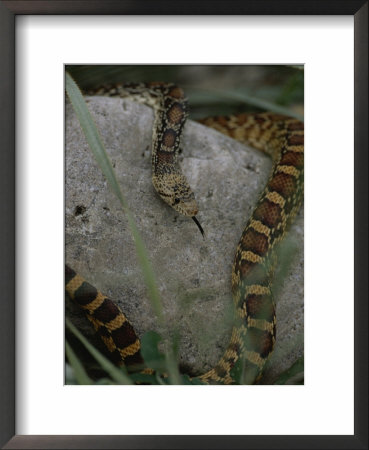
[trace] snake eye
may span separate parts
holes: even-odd
[[[180,199],[179,198],[175,198],[174,200],[174,204],[178,204],[180,201]]]

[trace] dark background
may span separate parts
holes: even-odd
[[[178,84],[183,88],[189,100],[190,108],[190,119],[197,119],[209,116],[245,112],[259,112],[267,110],[291,115],[303,120],[304,82],[304,73],[303,66],[279,65],[67,65],[66,69],[72,76],[82,90],[89,90],[105,84],[158,81],[171,82]]]

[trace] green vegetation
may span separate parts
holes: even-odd
[[[178,84],[184,89],[189,100],[190,108],[190,119],[194,120],[211,116],[246,112],[271,111],[292,116],[303,120],[304,86],[304,73],[303,66],[279,65],[266,65],[262,66],[244,65],[225,66],[221,65],[205,65],[201,66],[185,65],[122,65],[70,65],[65,68],[84,91],[101,85],[128,82],[133,81],[138,82],[159,81],[172,82]]]

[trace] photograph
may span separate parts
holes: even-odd
[[[303,216],[304,166],[304,66],[296,65],[65,65],[65,362],[65,384],[201,385],[304,384],[304,235]]]
[[[0,74],[1,222],[0,245],[2,252],[0,319],[0,448],[9,449],[269,449],[368,449],[368,132],[368,0],[306,0],[212,1],[72,0],[0,0]]]

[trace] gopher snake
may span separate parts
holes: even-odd
[[[260,376],[265,363],[274,348],[276,333],[275,305],[270,287],[275,265],[275,247],[282,239],[300,207],[303,195],[303,165],[304,137],[303,124],[296,119],[271,113],[261,113],[209,118],[199,121],[229,136],[269,154],[274,162],[270,177],[243,232],[236,250],[232,271],[232,292],[235,310],[235,318],[229,344],[224,354],[214,368],[199,377],[202,382],[209,384],[219,383],[230,384],[234,382],[232,371],[236,363],[242,362],[243,383],[252,384]],[[151,106],[155,112],[152,147],[152,179],[154,187],[162,199],[179,213],[193,218],[201,229],[195,217],[198,209],[194,195],[186,179],[181,172],[177,160],[180,137],[187,115],[187,101],[182,90],[177,85],[162,83],[130,84],[105,87],[92,93],[112,96],[128,97]],[[132,326],[118,306],[66,265],[66,292],[84,310],[109,351],[112,360],[118,364],[135,365],[143,363],[140,351],[140,342]]]

